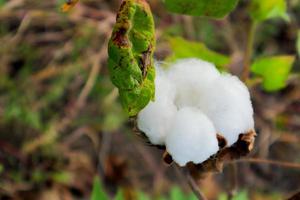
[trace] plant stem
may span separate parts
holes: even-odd
[[[191,175],[188,169],[186,168],[182,168],[177,165],[173,165],[175,170],[178,175],[182,180],[187,182],[190,188],[194,194],[197,198],[199,200],[208,200],[204,194],[202,192],[199,187],[199,186],[196,181]]]
[[[198,185],[192,176],[188,173],[187,174],[187,180],[189,185],[193,192],[199,200],[207,200],[207,199],[200,189]]]
[[[260,158],[246,158],[242,159],[233,161],[236,162],[247,162],[252,163],[265,164],[276,165],[282,167],[298,169],[300,169],[300,163],[296,163],[281,161],[275,160],[271,160]]]
[[[229,200],[233,199],[233,198],[236,193],[238,189],[238,180],[237,167],[238,167],[236,163],[228,163],[229,175],[230,186],[228,192],[228,194]]]
[[[253,50],[254,42],[254,38],[257,25],[258,24],[254,21],[252,21],[250,25],[250,27],[247,40],[247,45],[245,50],[243,66],[242,80],[245,81],[249,78],[250,71],[250,67]]]

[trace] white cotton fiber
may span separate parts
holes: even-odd
[[[178,61],[171,65],[166,69],[161,68],[156,62],[155,95],[155,101],[150,103],[139,113],[137,118],[138,128],[146,134],[152,144],[161,145],[165,145],[168,152],[179,165],[184,166],[187,162],[201,163],[217,152],[219,148],[216,133],[223,135],[227,141],[229,146],[237,141],[239,134],[247,132],[254,128],[253,110],[248,89],[237,77],[227,74],[220,74],[213,64],[197,59],[184,59]]]
[[[166,138],[166,148],[168,153],[172,156],[173,160],[181,166],[187,165],[185,163],[192,162],[196,164],[203,162],[219,150],[218,143],[216,137],[216,131],[211,121],[197,108],[186,107],[179,110],[176,115],[174,119],[170,130]]]
[[[164,77],[157,73],[155,81],[156,87],[155,101],[148,104],[139,114],[137,120],[138,128],[146,134],[152,144],[161,145],[165,144],[165,137],[169,129],[173,118],[177,110],[177,109],[173,102],[175,93],[175,87]]]
[[[224,74],[218,78],[209,86],[205,92],[205,94],[199,103],[199,108],[212,120],[217,132],[225,137],[229,146],[236,142],[240,133],[245,133],[254,128],[253,114],[253,110],[248,89],[237,77],[228,74]]]
[[[141,111],[138,116],[138,128],[146,134],[152,144],[159,145],[164,145],[165,141],[165,137],[170,127],[170,125],[172,121],[172,119],[176,112],[176,106],[170,103],[165,103],[161,101],[157,100],[159,101],[151,102],[148,105],[148,106]]]
[[[175,100],[175,104],[179,107],[190,106],[196,106],[203,94],[202,94],[206,87],[210,85],[213,80],[217,78],[220,74],[213,64],[197,59],[182,59],[170,66],[167,75],[170,80],[174,83],[177,89]]]
[[[176,88],[174,84],[171,80],[169,80],[166,74],[166,71],[159,66],[161,65],[156,65],[156,69],[155,88],[155,99],[164,99],[164,101],[167,101],[174,102],[175,95],[176,93]]]

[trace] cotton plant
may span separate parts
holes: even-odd
[[[253,110],[248,89],[238,78],[227,73],[220,73],[213,64],[199,59],[192,58],[179,60],[164,69],[158,64],[156,64],[156,82],[155,100],[147,105],[144,109],[140,111],[137,117],[137,122],[138,128],[146,134],[152,144],[166,146],[166,150],[179,165],[183,166],[190,162],[197,164],[202,163],[219,150],[217,133],[225,138],[229,147],[238,140],[240,134],[247,133],[254,129]]]

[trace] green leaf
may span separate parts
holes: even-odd
[[[7,1],[8,0],[0,0],[0,8],[4,6]]]
[[[150,200],[149,196],[143,192],[142,191],[138,191],[134,194],[136,195],[134,199],[139,200]],[[123,191],[123,189],[119,189],[114,199],[115,200],[122,200],[126,198],[125,196],[126,196]]]
[[[287,7],[286,5],[286,1],[284,0],[252,0],[250,4],[250,16],[251,16],[253,20],[260,22],[268,19],[280,17],[288,21],[289,19],[289,17],[286,12]]]
[[[108,51],[109,56],[108,63],[111,79],[114,85],[118,87],[123,107],[130,116],[134,116],[152,100],[154,99],[155,86],[154,85],[155,71],[153,63],[153,53],[155,45],[154,23],[151,11],[145,0],[124,0],[118,13],[116,23],[111,38],[109,42]]]
[[[28,108],[28,106],[26,107],[25,103],[20,100],[11,99],[11,100],[7,106],[5,108],[3,118],[4,116],[4,120],[10,121],[12,120],[16,120],[20,122],[30,126],[33,128],[38,129],[38,130],[42,128],[41,117],[39,112],[32,109]]]
[[[158,196],[160,197],[155,198],[155,200],[169,200],[167,198],[163,196]]]
[[[109,199],[102,187],[102,186],[98,177],[97,175],[94,179],[92,192],[90,200],[107,200]]]
[[[170,199],[173,200],[185,200],[186,198],[185,199],[185,194],[181,191],[179,187],[173,187],[171,190],[170,195]]]
[[[189,195],[188,195],[187,199],[190,200],[197,200],[198,198],[192,193]]]
[[[294,56],[284,55],[280,56],[277,56],[260,58],[255,61],[254,62],[251,67],[251,71],[257,75],[262,76],[263,80],[263,88],[267,91],[276,91],[285,87],[286,85],[286,81],[291,70],[293,62],[294,62]]]
[[[248,199],[248,195],[247,191],[244,190],[240,192],[233,197],[232,200],[248,200],[249,198]]]
[[[249,198],[248,199],[248,195],[247,191],[244,190],[239,192],[231,199],[234,200],[248,200]],[[227,200],[229,199],[226,193],[222,193],[218,196],[218,200]]]
[[[46,181],[47,178],[47,174],[42,171],[43,170],[37,169],[35,170],[31,173],[31,180],[35,183],[40,184],[45,181]]]
[[[228,200],[227,194],[226,193],[222,193],[218,196],[218,200]]]
[[[222,18],[230,12],[235,8],[238,2],[238,0],[183,0],[164,0],[164,3],[167,9],[172,12],[176,13],[189,15],[196,16],[205,16],[217,18]]]
[[[69,172],[65,171],[61,171],[59,172],[55,172],[51,174],[52,179],[56,182],[60,183],[64,183],[66,184],[71,182],[72,178],[72,174]]]
[[[168,59],[167,57],[167,61],[174,61],[178,59],[187,58],[199,58],[215,64],[218,68],[223,68],[230,63],[230,61],[229,57],[213,51],[209,49],[202,43],[190,41],[188,41],[180,37],[174,37],[169,39],[169,40],[173,53]]]
[[[115,200],[124,200],[123,194],[123,190],[122,189],[118,189],[118,191],[114,199]]]
[[[137,200],[150,200],[149,196],[148,196],[144,193],[140,191],[138,192],[137,193]]]
[[[189,194],[185,194],[179,187],[176,186],[172,188],[170,194],[170,198],[168,199],[173,200],[197,200],[197,198],[193,193]]]
[[[297,50],[299,58],[300,56],[300,28],[298,31],[296,45]]]

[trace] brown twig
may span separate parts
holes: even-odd
[[[250,68],[251,61],[253,50],[254,42],[254,38],[257,25],[256,22],[251,22],[250,29],[248,35],[246,48],[244,58],[243,67],[242,80],[245,81],[249,78]]]
[[[297,192],[287,199],[288,200],[299,200],[300,198],[300,191]]]
[[[263,164],[276,165],[282,167],[291,168],[300,169],[300,163],[296,163],[281,161],[275,160],[271,160],[259,158],[243,158],[243,159],[232,161],[235,162],[247,162],[252,163]]]
[[[192,176],[188,173],[186,174],[188,175],[186,175],[188,183],[193,192],[199,200],[207,200],[206,196],[203,194],[198,185]]]
[[[187,183],[189,187],[197,198],[197,199],[202,200],[207,200],[206,196],[203,194],[194,178],[190,173],[190,170],[187,168],[182,168],[177,165],[173,165],[174,168],[176,173],[178,176],[182,181],[183,182],[187,182]]]
[[[109,152],[111,148],[111,145],[112,137],[111,133],[103,132],[102,134],[101,147],[99,148],[98,157],[97,170],[101,178],[105,176],[105,165]]]
[[[229,175],[230,187],[229,185],[228,193],[229,199],[232,199],[238,190],[238,182],[237,171],[237,167],[238,167],[236,163],[229,163],[228,165],[229,171]]]
[[[300,143],[300,136],[297,135],[293,133],[285,131],[286,132],[281,132],[279,131],[275,133],[280,136],[276,136],[278,137],[274,138],[274,142],[275,141],[290,143]]]
[[[224,38],[232,53],[236,52],[240,52],[240,48],[237,41],[235,37],[235,32],[233,26],[232,28],[232,23],[230,21],[229,17],[226,17],[224,20],[224,30],[223,34]]]

